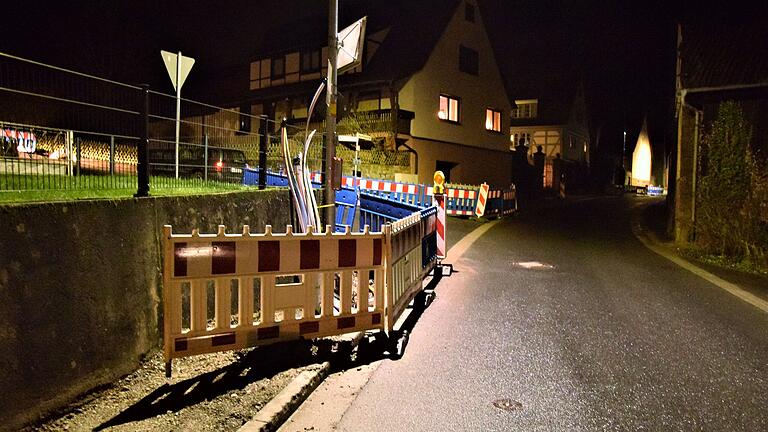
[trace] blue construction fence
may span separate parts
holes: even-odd
[[[359,211],[359,230],[368,225],[372,231],[379,231],[382,225],[395,221],[418,211],[432,207],[433,201],[433,186],[395,182],[385,180],[343,177],[342,188],[336,192],[336,231],[343,231],[354,224],[355,213]],[[445,192],[446,200],[446,214],[454,216],[472,216],[501,217],[512,213],[517,210],[516,192],[514,186],[504,190],[488,190],[484,211],[478,212],[478,201],[481,195],[481,186],[448,185]],[[281,173],[267,172],[266,185],[270,187],[288,187],[287,175]],[[259,181],[259,173],[257,169],[245,168],[243,176],[243,185],[257,185]],[[322,176],[318,173],[311,173],[312,187],[321,188]],[[358,208],[356,188],[360,190],[360,202]]]

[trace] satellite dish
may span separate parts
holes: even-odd
[[[355,68],[362,63],[363,44],[365,37],[365,30],[367,17],[363,17],[349,26],[339,32],[337,36],[339,44],[339,49],[337,57],[337,68],[339,74]]]

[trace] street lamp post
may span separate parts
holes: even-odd
[[[328,85],[326,101],[327,106],[326,115],[326,151],[325,155],[326,167],[324,175],[325,179],[325,206],[326,224],[331,225],[335,224],[335,192],[332,186],[332,174],[333,158],[335,157],[336,135],[337,85],[338,24],[338,0],[329,0],[328,46]]]

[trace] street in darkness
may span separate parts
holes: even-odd
[[[312,405],[331,407],[337,394],[347,391],[348,383],[360,383],[336,428],[346,431],[419,430],[556,431],[636,430],[766,430],[768,426],[768,370],[765,359],[768,348],[768,324],[765,313],[647,249],[631,234],[631,208],[639,204],[635,198],[600,198],[568,204],[567,212],[560,208],[499,222],[465,252],[454,264],[458,272],[438,284],[436,298],[415,324],[402,359],[379,361],[370,366],[352,369],[328,380],[282,428],[286,431],[331,428],[327,411],[313,418]],[[344,379],[344,375],[367,374],[367,377]],[[450,220],[463,229],[468,222]]]

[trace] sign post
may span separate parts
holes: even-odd
[[[181,89],[195,61],[193,58],[182,56],[181,51],[176,54],[161,50],[161,54],[170,78],[176,92],[176,114],[175,137],[175,176],[178,180],[179,174],[179,146],[180,124],[180,111]]]
[[[434,183],[433,190],[433,194],[437,208],[436,235],[437,257],[442,260],[446,257],[446,246],[445,237],[446,233],[445,202],[445,188],[444,184],[445,180],[445,176],[442,171],[435,171],[433,178]]]

